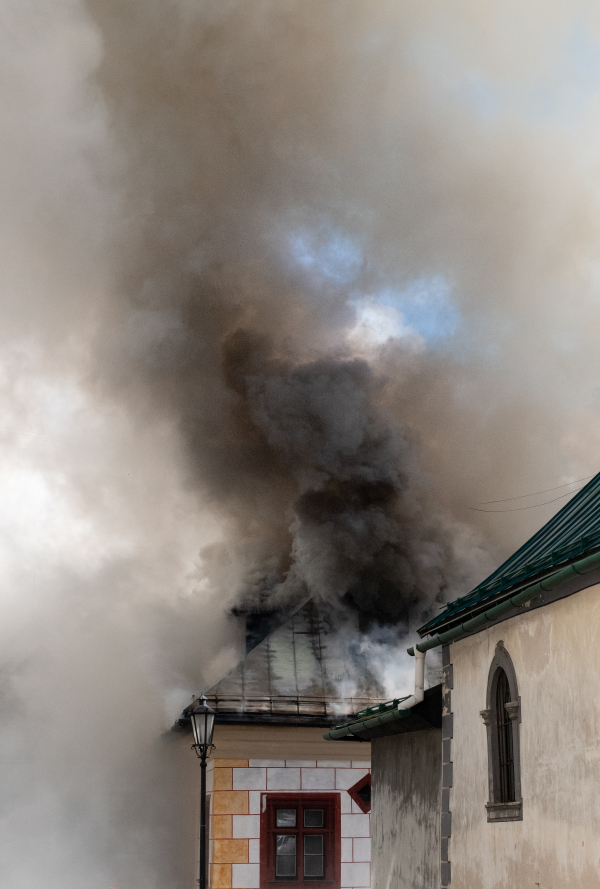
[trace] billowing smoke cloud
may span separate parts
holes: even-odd
[[[166,731],[183,703],[233,666],[241,642],[232,607],[282,607],[310,595],[321,599],[358,659],[367,657],[387,691],[401,691],[407,675],[398,640],[448,597],[464,592],[542,523],[560,503],[509,514],[472,512],[469,506],[573,481],[598,470],[598,253],[599,12],[586,2],[490,6],[327,0],[175,0],[6,0],[2,13],[2,142],[0,391],[2,639],[0,744],[3,833],[0,882],[12,888],[179,889],[194,881],[195,762],[183,742]]]
[[[181,8],[176,15],[190,17],[175,43],[164,42],[164,20],[133,4],[125,22],[105,3],[90,6],[107,39],[99,80],[114,121],[113,135],[123,154],[121,175],[128,182],[126,225],[115,251],[115,267],[121,268],[115,324],[101,333],[100,368],[114,367],[114,384],[137,399],[141,390],[153,408],[174,420],[181,432],[190,480],[228,523],[226,560],[233,545],[241,570],[238,585],[241,604],[252,609],[315,595],[340,612],[355,609],[362,629],[375,622],[407,626],[411,606],[416,620],[483,570],[475,541],[459,551],[457,523],[443,512],[418,466],[418,457],[400,413],[386,399],[390,384],[378,369],[383,359],[364,326],[379,340],[371,315],[383,309],[377,295],[398,286],[428,327],[443,335],[459,318],[443,278],[429,257],[420,267],[420,290],[406,260],[407,238],[396,227],[405,212],[397,187],[384,199],[384,181],[396,168],[397,149],[379,151],[382,123],[399,126],[356,94],[357,52],[370,72],[382,75],[379,49],[368,49],[359,25],[374,25],[359,4],[351,10],[266,4],[210,6],[198,17]],[[395,350],[394,365],[428,360],[416,332]],[[379,322],[393,336],[394,317]],[[310,39],[295,38],[296,28],[307,29]],[[376,143],[365,142],[363,128],[368,127]],[[372,163],[373,153],[384,163],[380,171]]]

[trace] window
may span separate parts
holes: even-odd
[[[496,722],[498,753],[498,803],[515,802],[514,766],[512,729],[511,720],[505,706],[512,700],[507,676],[504,670],[500,669],[496,681]]]
[[[371,774],[369,773],[361,778],[358,782],[349,789],[348,792],[352,799],[359,807],[363,813],[368,814],[371,809]]]
[[[520,714],[520,700],[517,687],[516,675],[512,661],[502,642],[498,642],[488,677],[487,708],[480,712],[487,730],[488,750],[489,801],[486,806],[489,822],[518,820],[522,820],[522,805],[520,781],[519,734]]]
[[[296,886],[302,885],[317,889],[339,889],[341,853],[340,834],[340,809],[339,794],[310,794],[301,795],[287,794],[262,794],[261,832],[261,887],[277,883],[292,883]]]

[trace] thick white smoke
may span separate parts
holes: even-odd
[[[597,335],[600,302],[597,144],[600,136],[600,12],[585,2],[472,4],[339,0],[144,0],[7,0],[2,6],[0,220],[0,588],[2,596],[0,718],[1,883],[14,889],[168,889],[194,884],[195,757],[167,729],[190,695],[218,679],[236,659],[240,631],[228,612],[233,605],[283,602],[308,592],[328,602],[332,620],[369,631],[349,642],[379,668],[382,685],[397,693],[405,672],[394,641],[446,597],[466,591],[561,505],[490,516],[469,510],[475,503],[543,489],[595,473],[600,435]]]

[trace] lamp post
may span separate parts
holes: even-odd
[[[207,884],[206,837],[206,776],[207,758],[213,748],[213,737],[215,713],[206,703],[206,698],[203,694],[198,700],[197,704],[190,713],[195,742],[192,748],[200,759],[201,775],[200,828],[200,858],[199,885],[200,889],[206,889]]]

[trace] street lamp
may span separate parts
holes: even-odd
[[[191,710],[190,714],[195,742],[192,747],[200,759],[201,773],[200,829],[200,861],[199,884],[200,889],[206,889],[207,882],[206,851],[206,776],[207,758],[214,746],[212,742],[214,729],[215,713],[206,703],[206,698],[203,694],[198,700],[197,705]]]

